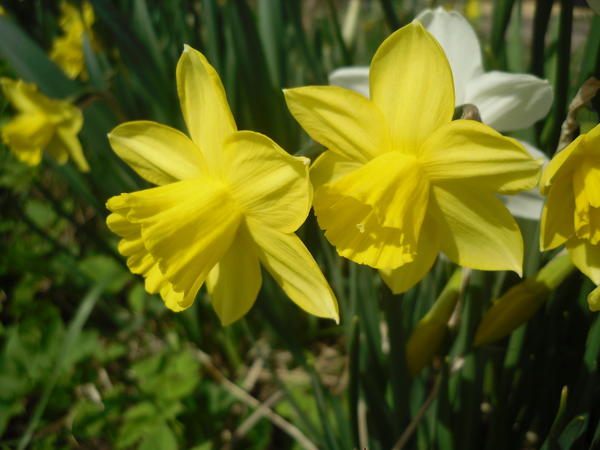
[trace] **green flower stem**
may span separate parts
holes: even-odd
[[[549,23],[552,6],[552,2],[545,0],[537,0],[534,17],[534,25],[531,50],[531,73],[539,77],[544,77],[545,42],[545,38]]]

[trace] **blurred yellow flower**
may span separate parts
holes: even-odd
[[[540,183],[540,190],[547,198],[542,214],[540,244],[541,250],[551,250],[564,243],[575,266],[593,281],[596,285],[600,285],[600,124],[588,132],[581,135],[565,148],[555,155],[544,171]],[[600,310],[596,292],[587,299],[592,310]]]
[[[191,138],[172,128],[149,121],[128,122],[115,128],[108,137],[116,153],[142,177],[159,187],[113,197],[106,204],[111,213],[107,220],[109,228],[122,238],[119,248],[131,271],[144,276],[146,291],[160,294],[168,308],[178,312],[190,306],[205,280],[214,308],[223,324],[229,324],[243,316],[254,303],[262,282],[259,261],[263,264],[290,298],[310,314],[338,320],[337,301],[316,263],[294,231],[304,222],[310,209],[312,193],[308,172],[308,159],[291,156],[265,135],[249,131],[237,131],[219,76],[203,55],[186,45],[176,70],[177,87],[184,118]]]
[[[34,84],[21,81],[2,78],[0,82],[4,94],[17,113],[15,117],[1,128],[1,132],[3,141],[20,161],[33,166],[39,164],[44,150],[61,164],[66,162],[71,157],[81,171],[89,171],[89,166],[84,156],[80,142],[77,136],[83,124],[82,112],[68,101],[51,99],[39,92]]]
[[[83,38],[84,32],[87,32],[90,39],[93,43],[93,36],[91,33],[91,28],[95,20],[93,8],[89,2],[83,2],[81,12],[77,7],[66,1],[62,1],[60,5],[61,13],[59,24],[63,32],[61,36],[57,37],[53,42],[50,57],[57,65],[61,67],[68,77],[74,79],[81,75],[83,79],[87,78],[87,74],[85,70],[85,60],[83,48]]]
[[[440,250],[459,265],[484,270],[513,270],[521,274],[523,245],[519,227],[495,193],[512,194],[535,187],[541,163],[531,157],[516,140],[502,136],[488,126],[469,120],[452,120],[455,105],[452,73],[444,52],[436,40],[416,21],[397,31],[384,41],[375,54],[370,67],[370,99],[355,92],[334,86],[304,87],[286,90],[285,95],[290,111],[311,137],[329,148],[315,162],[311,170],[311,178],[315,187],[314,207],[319,224],[340,255],[357,262],[380,269],[386,282],[395,293],[407,291],[428,272]]]

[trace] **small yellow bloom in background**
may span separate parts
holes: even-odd
[[[516,140],[502,136],[488,126],[469,120],[452,120],[454,109],[454,90],[451,70],[441,46],[417,21],[397,31],[384,41],[375,54],[370,67],[370,99],[355,92],[334,86],[304,87],[286,90],[285,95],[289,110],[310,136],[328,148],[315,162],[311,170],[311,178],[315,187],[314,209],[320,226],[341,256],[379,269],[385,281],[395,294],[408,290],[428,273],[440,249],[453,261],[463,266],[484,270],[513,270],[520,274],[522,269],[523,245],[520,229],[496,194],[512,194],[535,187],[538,178],[541,162],[532,158]]]
[[[40,163],[43,151],[47,151],[49,155],[62,164],[71,157],[81,171],[89,171],[89,166],[84,156],[80,142],[77,136],[83,124],[83,118],[81,110],[67,101],[51,99],[39,92],[34,84],[18,80],[2,78],[0,82],[4,94],[17,113],[15,117],[1,128],[1,132],[3,141],[17,158],[26,164],[34,166]]]
[[[254,303],[262,282],[259,261],[267,269],[289,297],[306,311],[317,316],[338,320],[337,301],[316,263],[302,242],[294,233],[307,217],[312,202],[312,190],[308,174],[308,159],[291,156],[265,135],[249,131],[237,131],[219,76],[203,55],[186,45],[176,70],[177,87],[184,118],[191,138],[172,128],[150,121],[129,122],[116,127],[108,136],[116,153],[142,177],[158,187],[112,197],[106,204],[111,213],[107,220],[108,227],[122,238],[118,247],[132,272],[144,275],[146,291],[160,294],[167,307],[175,311],[183,310],[192,304],[199,289],[205,281],[215,310],[224,326],[244,316]]]
[[[571,258],[576,267],[593,281],[596,285],[600,285],[600,124],[588,132],[581,135],[570,144],[555,155],[544,171],[540,183],[540,190],[547,198],[542,214],[540,244],[541,250],[550,250],[565,244]],[[595,311],[600,310],[599,293],[595,289],[588,298],[589,307]]]
[[[81,11],[76,7],[67,1],[63,1],[60,5],[61,15],[59,25],[64,33],[53,41],[50,57],[70,78],[74,79],[81,75],[84,79],[88,77],[85,71],[85,58],[83,48],[83,34],[87,31],[90,38],[93,42],[93,37],[91,33],[91,28],[95,20],[93,8],[89,2],[83,2]]]

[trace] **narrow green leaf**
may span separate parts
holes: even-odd
[[[82,329],[104,289],[112,279],[112,274],[100,281],[91,288],[81,302],[73,318],[70,323],[62,343],[52,372],[48,378],[41,395],[40,399],[36,405],[25,432],[19,441],[18,450],[24,449],[29,443],[35,432],[45,410],[51,395],[58,379],[67,368],[66,365],[69,355],[81,333]]]
[[[72,95],[79,89],[80,85],[66,76],[59,67],[54,64],[40,47],[15,23],[9,18],[0,16],[0,56],[8,62],[20,77],[39,86],[40,90],[51,97],[62,98]]]

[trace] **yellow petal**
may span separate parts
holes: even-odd
[[[233,240],[242,216],[239,209],[223,185],[209,179],[192,179],[111,198],[107,203],[108,209],[124,216],[131,222],[141,225],[141,238],[145,247],[157,262],[161,271],[176,291],[183,293],[187,296],[190,292],[197,291],[214,265],[225,255]]]
[[[542,162],[532,158],[519,142],[514,139],[503,136],[486,125],[470,120],[456,120],[443,125],[426,140],[421,149],[421,162],[431,182],[459,180],[463,183],[467,181],[478,189],[485,189],[505,194],[532,189],[536,186]]]
[[[54,141],[64,148],[65,152],[71,157],[81,172],[88,172],[90,169],[87,161],[84,155],[82,147],[77,135],[72,133],[67,129],[57,128]]]
[[[332,151],[356,161],[365,162],[391,149],[389,130],[386,119],[378,108],[368,99],[358,93],[335,86],[311,86],[284,90],[285,96],[288,107],[293,116],[313,139],[322,144]]]
[[[32,83],[28,83],[22,80],[13,80],[6,78],[1,78],[0,83],[4,94],[15,109],[20,112],[28,112],[37,111],[43,108],[49,104],[50,100],[38,91],[36,85]]]
[[[381,226],[372,208],[351,197],[342,195],[328,185],[324,185],[315,191],[314,207],[319,225],[325,232],[326,238],[333,244],[340,255],[360,264],[366,264],[377,269],[394,269],[413,260],[416,249],[415,243],[409,243],[401,230],[394,228]]]
[[[49,155],[54,159],[60,164],[65,164],[68,160],[69,154],[62,140],[56,135],[55,135],[48,144],[46,151],[48,155]]]
[[[218,167],[220,163],[221,149],[225,137],[236,130],[236,125],[230,110],[224,89],[218,74],[201,53],[186,44],[177,65],[176,72],[178,94],[184,118],[191,138],[202,151],[210,167]]]
[[[523,242],[521,233],[515,221],[501,201],[492,194],[476,192],[470,187],[441,187],[432,185],[432,206],[431,211],[435,218],[440,232],[441,249],[451,260],[462,266],[482,270],[513,270],[520,275],[522,271],[523,251]]]
[[[581,164],[573,171],[572,182],[575,204],[574,224],[575,232],[578,238],[589,240],[592,245],[596,245],[600,240],[600,210],[591,204],[590,192],[594,196],[592,192],[593,186],[588,186],[591,184],[588,180],[589,178],[598,175],[590,170],[589,162],[589,158],[581,159]]]
[[[256,300],[262,281],[260,266],[254,243],[249,236],[245,226],[241,226],[232,245],[223,258],[212,269],[206,281],[207,288],[212,300],[213,307],[224,327],[236,321],[248,312]]]
[[[282,232],[294,232],[305,220],[312,204],[312,189],[308,175],[308,166],[310,162],[307,158],[293,157],[287,153],[273,141],[264,135],[249,131],[239,131],[230,135],[226,141],[223,149],[224,171],[234,197],[244,210],[244,214]]]
[[[118,126],[109,134],[109,141],[115,153],[143,178],[154,184],[161,185],[172,183],[180,180],[198,177],[206,172],[206,164],[203,156],[199,149],[189,138],[179,131],[170,127],[149,121],[135,121],[125,123]]]
[[[381,277],[394,294],[399,294],[407,291],[419,282],[429,271],[435,261],[440,249],[439,234],[434,220],[430,218],[426,218],[422,227],[417,247],[415,259],[411,262],[399,268],[391,270],[386,269],[380,270]]]
[[[554,155],[552,159],[543,171],[540,181],[540,192],[545,195],[555,179],[568,176],[575,168],[578,164],[579,157],[583,154],[581,144],[583,143],[584,135],[581,135],[566,147]]]
[[[416,244],[423,219],[425,215],[429,193],[429,182],[420,168],[420,165],[414,157],[398,152],[390,152],[378,157],[367,164],[330,185],[331,189],[337,190],[341,195],[350,196],[373,208],[381,225],[385,227],[400,228],[406,235],[409,242]]]
[[[2,139],[19,160],[30,165],[37,165],[41,160],[41,152],[49,143],[55,131],[55,127],[50,121],[48,116],[41,112],[33,112],[28,114],[24,113],[18,115],[2,127]]]
[[[83,51],[82,31],[80,34],[68,34],[54,39],[50,53],[50,59],[58,65],[65,73],[69,78],[74,79],[84,71],[85,67],[85,57]]]
[[[386,117],[390,127],[394,149],[411,153],[416,152],[418,147],[435,130],[452,119],[454,108],[454,89],[451,69],[442,48],[433,36],[418,22],[414,22],[396,31],[381,44],[371,62],[370,75],[370,90],[372,99]]]
[[[309,313],[320,317],[331,318],[338,322],[339,318],[338,306],[336,298],[315,261],[300,239],[294,234],[287,234],[264,226],[258,222],[249,220],[248,228],[253,239],[257,246],[257,253],[262,263],[292,301]]]
[[[355,170],[362,167],[362,163],[360,163],[331,151],[326,150],[315,160],[310,169],[310,179],[315,189],[326,183],[332,183]]]
[[[573,238],[566,242],[566,247],[573,262],[578,269],[593,281],[596,285],[600,284],[600,245],[591,245],[588,241],[575,238]]]
[[[542,250],[550,250],[557,247],[567,241],[574,233],[574,212],[575,208],[572,184],[570,178],[563,178],[556,181],[550,188],[547,193],[547,198],[542,212],[540,238],[540,246]]]

